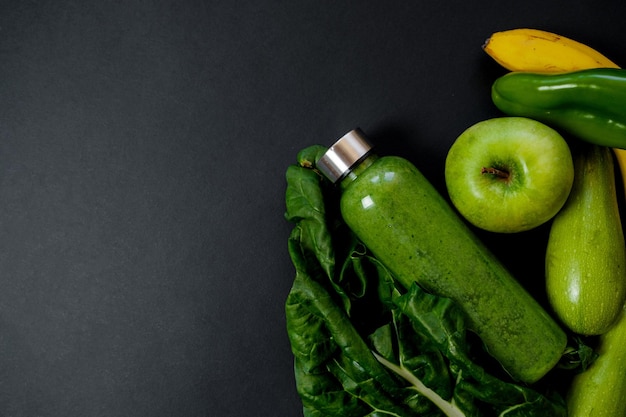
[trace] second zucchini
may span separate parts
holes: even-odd
[[[546,254],[546,287],[549,300],[559,318],[574,332],[583,335],[598,335],[606,331],[613,323],[620,312],[626,298],[626,251],[617,200],[612,154],[609,148],[595,145],[584,145],[574,153],[575,174],[574,184],[567,202],[554,219],[550,232]]]

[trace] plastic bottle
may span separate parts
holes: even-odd
[[[568,339],[565,334],[552,318],[514,278],[476,236],[416,167],[407,160],[396,156],[377,156],[362,132],[356,128],[338,140],[317,162],[317,168],[331,181],[339,184],[341,191],[341,213],[346,224],[369,249],[394,275],[401,284],[407,288],[415,282],[427,291],[455,300],[467,314],[469,328],[479,335],[489,352],[515,380],[531,383],[540,379],[560,360]]]

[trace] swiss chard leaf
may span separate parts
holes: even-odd
[[[287,181],[286,200],[287,211],[285,216],[288,221],[296,223],[296,227],[300,230],[296,240],[302,247],[302,253],[315,257],[327,276],[332,276],[334,272],[334,255],[331,235],[326,225],[326,219],[324,199],[319,183],[320,179],[315,171],[291,165],[286,172]]]

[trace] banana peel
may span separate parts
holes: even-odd
[[[530,28],[517,28],[493,33],[482,46],[484,51],[499,64],[510,71],[543,73],[561,73],[596,68],[619,68],[619,66],[598,51],[587,45],[572,39],[551,32]],[[614,148],[613,150],[621,173],[624,189],[626,194],[626,150]]]

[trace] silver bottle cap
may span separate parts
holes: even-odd
[[[343,136],[332,145],[317,162],[316,166],[330,181],[334,183],[343,178],[349,172],[352,167],[366,156],[373,147],[368,141],[363,132],[358,127]]]

